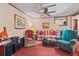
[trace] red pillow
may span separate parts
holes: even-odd
[[[28,38],[33,38],[33,31],[31,30],[26,30],[25,32],[25,36]]]
[[[58,32],[54,31],[50,34],[55,35],[57,35],[57,33]]]
[[[41,31],[40,30],[39,35],[44,35],[44,33],[45,32]]]

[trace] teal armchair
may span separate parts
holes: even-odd
[[[58,47],[72,54],[75,50],[76,39],[77,37],[77,32],[73,30],[65,30],[61,31],[61,33],[60,38],[56,38],[56,44],[55,42],[56,47]]]

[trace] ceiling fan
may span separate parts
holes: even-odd
[[[55,4],[47,6],[44,7],[41,7],[41,9],[39,13],[39,15],[40,13],[42,17],[45,13],[47,16],[52,16],[48,13],[55,13],[57,11],[48,11],[48,10],[49,7],[53,7],[57,5]],[[42,9],[42,13],[41,11]]]

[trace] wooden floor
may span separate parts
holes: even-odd
[[[70,54],[64,51],[59,49],[60,48],[55,49],[54,47],[46,47],[42,46],[42,42],[40,41],[36,41],[36,46],[34,47],[22,48],[19,50],[14,54],[12,55],[15,56],[70,56]],[[79,56],[79,52],[75,52],[74,55],[75,56]]]

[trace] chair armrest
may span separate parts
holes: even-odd
[[[71,45],[77,44],[76,43],[77,40],[76,39],[72,39],[70,42]]]

